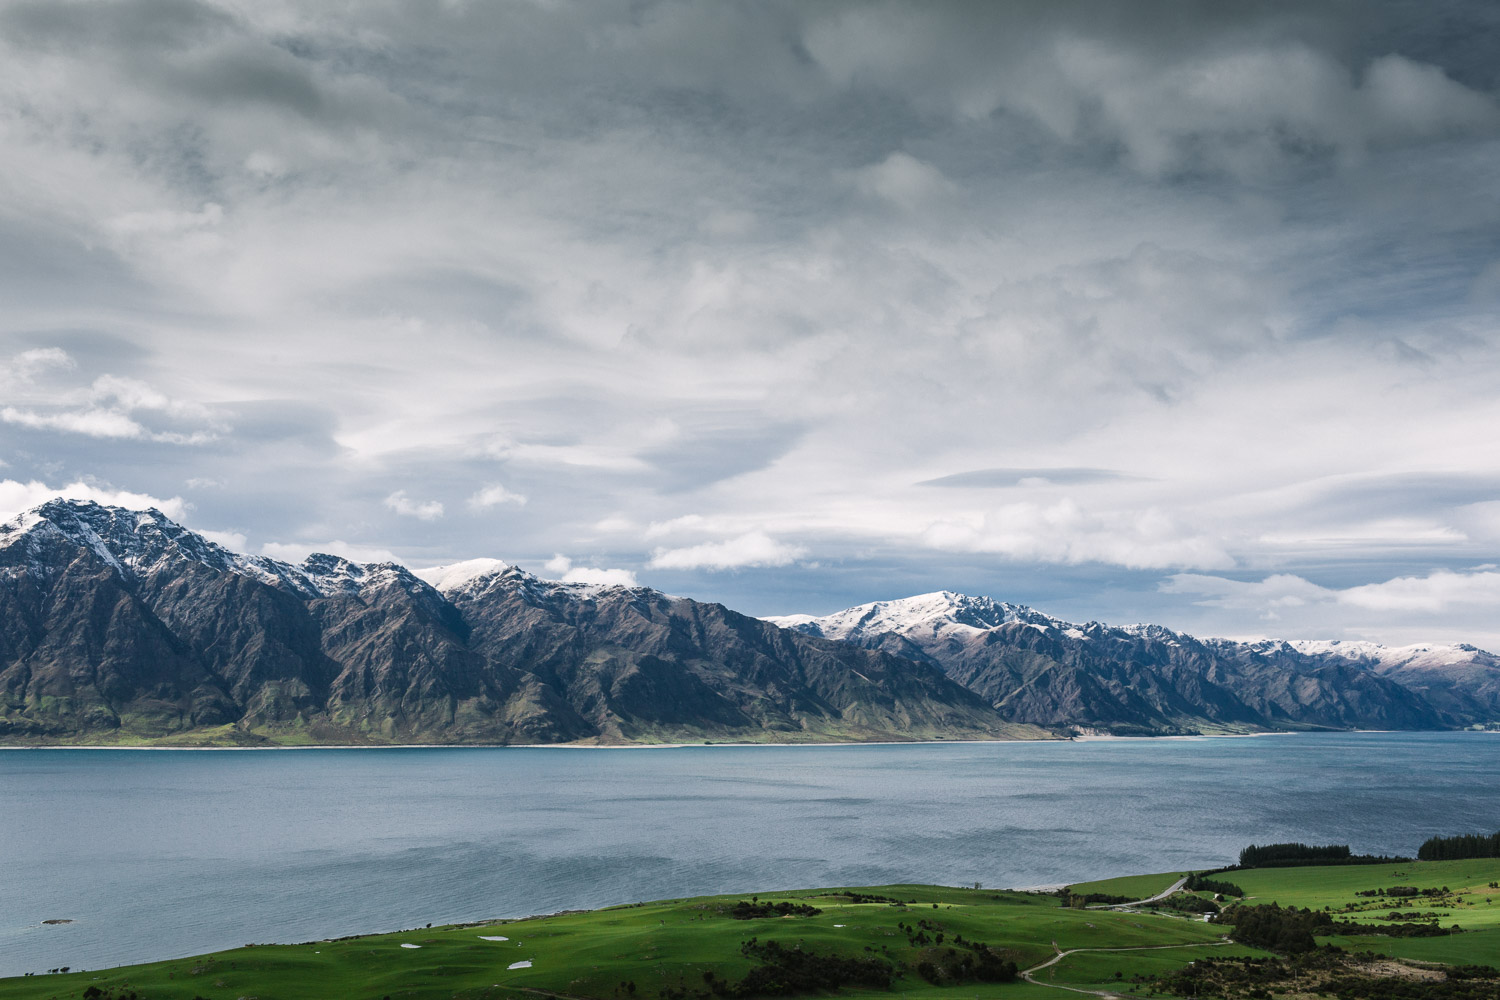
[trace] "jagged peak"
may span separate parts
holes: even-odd
[[[844,639],[886,633],[906,635],[939,631],[977,633],[1017,621],[1038,627],[1067,627],[1066,623],[1025,606],[996,601],[988,596],[975,596],[944,590],[898,599],[870,602],[824,616],[792,615],[766,618],[771,623],[827,638]]]
[[[101,504],[87,500],[55,498],[24,512],[0,527],[0,548],[6,548],[25,540],[37,541],[43,536],[60,537],[93,550],[102,561],[127,575],[144,571],[162,559],[176,554],[221,570],[231,569],[237,557],[234,553],[177,523],[158,509],[137,510]]]
[[[144,575],[166,558],[183,558],[222,572],[230,572],[310,596],[328,596],[392,584],[426,586],[396,562],[361,564],[327,553],[312,553],[299,565],[267,557],[234,552],[181,525],[156,508],[137,510],[82,500],[55,497],[0,525],[0,550],[28,541],[35,557],[37,545],[47,537],[63,539],[92,550],[104,562],[126,577]]]

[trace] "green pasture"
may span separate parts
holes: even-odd
[[[1159,915],[1064,909],[1050,896],[900,884],[856,890],[915,903],[853,903],[829,890],[761,895],[761,901],[808,902],[824,911],[816,916],[734,920],[724,911],[743,896],[702,897],[473,926],[453,926],[294,945],[256,946],[187,959],[105,970],[0,980],[0,998],[78,998],[90,986],[117,993],[133,990],[152,1000],[231,1000],[248,995],[264,1000],[325,1000],[330,997],[405,1000],[519,1000],[549,994],[612,1000],[653,1000],[670,987],[702,988],[706,969],[731,982],[742,978],[755,963],[740,954],[740,944],[752,937],[822,954],[866,957],[875,954],[914,968],[923,954],[896,925],[924,920],[941,930],[949,944],[957,934],[1006,950],[1022,969],[1040,963],[1061,948],[1203,943],[1219,939],[1223,928]],[[1034,989],[1023,983],[933,987],[911,972],[897,980],[893,993],[953,997],[1012,995]],[[532,961],[530,968],[509,969],[519,961]],[[482,936],[507,936],[504,942],[482,940]]]
[[[1121,952],[1101,951],[1080,952],[1066,957],[1054,965],[1037,973],[1034,977],[1042,982],[1098,990],[1131,991],[1133,977],[1159,975],[1173,972],[1192,961],[1205,957],[1269,956],[1269,952],[1232,944],[1219,943],[1201,946]],[[1145,993],[1150,987],[1139,987],[1138,992]]]
[[[1130,991],[1132,977],[1165,974],[1201,957],[1266,953],[1223,942],[1230,928],[1172,914],[1065,908],[1052,896],[915,884],[760,894],[760,902],[806,903],[823,910],[817,915],[733,920],[727,911],[745,895],[668,900],[576,913],[287,945],[254,946],[192,958],[97,971],[0,979],[0,1000],[81,1000],[91,986],[116,999],[133,991],[144,1000],[325,1000],[336,997],[351,1000],[661,1000],[668,991],[702,992],[705,972],[734,983],[759,962],[741,954],[740,945],[753,937],[820,955],[886,959],[903,973],[889,992],[845,988],[839,995],[996,1000],[1063,1000],[1062,988]],[[1366,902],[1356,891],[1394,885],[1449,886],[1451,903],[1440,922],[1474,929],[1466,933],[1434,938],[1392,938],[1376,935],[1327,939],[1349,950],[1456,964],[1500,964],[1500,901],[1487,882],[1500,880],[1500,860],[1250,870],[1222,876],[1243,886],[1251,903],[1341,908]],[[960,934],[966,941],[984,941],[1026,970],[1071,949],[1151,949],[1080,951],[1037,973],[1038,983],[930,985],[912,971],[937,948],[952,947]],[[1170,873],[1080,884],[1075,891],[1149,897],[1180,877]],[[931,941],[914,943],[898,925],[922,926]],[[1377,920],[1385,911],[1360,911],[1339,918]],[[857,902],[849,893],[885,899]]]
[[[1389,912],[1399,912],[1402,921],[1418,921],[1420,914],[1434,913],[1444,928],[1456,923],[1467,931],[1500,927],[1500,888],[1490,888],[1488,882],[1500,882],[1500,859],[1473,859],[1380,865],[1352,865],[1321,867],[1270,868],[1231,872],[1217,877],[1234,883],[1244,889],[1248,904],[1272,903],[1317,909],[1329,908],[1337,919],[1380,924]],[[1360,897],[1357,892],[1394,886],[1411,886],[1421,889],[1449,887],[1452,897],[1433,899],[1426,897]]]
[[[1376,935],[1345,936],[1318,938],[1319,943],[1334,944],[1352,953],[1371,952],[1389,957],[1458,965],[1474,964],[1500,966],[1500,928],[1491,928],[1441,937],[1419,938],[1394,938]]]
[[[1069,886],[1069,891],[1075,894],[1082,895],[1096,893],[1128,897],[1134,901],[1149,898],[1165,890],[1183,876],[1186,872],[1160,874],[1127,876],[1074,884]]]

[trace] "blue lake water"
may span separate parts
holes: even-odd
[[[0,752],[0,976],[69,965],[87,969],[181,956],[254,942],[281,942],[692,894],[902,881],[1019,886],[1230,863],[1245,844],[1291,840],[1348,843],[1361,852],[1410,854],[1431,834],[1500,830],[1500,736],[1462,733],[1368,734],[1219,739],[825,747],[702,747],[638,750],[484,748],[246,751],[12,750]]]

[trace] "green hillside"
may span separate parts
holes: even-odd
[[[734,1000],[750,996],[811,995],[978,998],[1063,998],[1065,989],[1139,995],[1256,997],[1251,987],[1216,986],[1214,976],[1300,976],[1304,994],[1311,984],[1372,969],[1326,949],[1288,960],[1228,941],[1232,927],[1185,914],[1066,907],[1054,896],[916,884],[657,901],[598,910],[289,945],[252,946],[204,956],[96,972],[71,972],[0,980],[0,997],[13,1000],[130,998],[141,1000],[328,1000],[534,1000],[538,997],[593,1000]],[[1339,919],[1379,924],[1390,910],[1369,907],[1393,898],[1357,894],[1399,885],[1439,891],[1395,908],[1406,922],[1461,923],[1465,932],[1397,939],[1373,934],[1319,940],[1347,949],[1457,965],[1496,964],[1500,954],[1500,860],[1234,871],[1249,904],[1328,908]],[[1174,876],[1144,876],[1103,887],[1144,891],[1168,886]],[[1500,980],[1481,979],[1475,988],[1500,987]]]

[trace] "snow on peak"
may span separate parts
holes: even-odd
[[[235,554],[172,521],[159,510],[136,511],[82,500],[53,499],[19,515],[0,527],[0,550],[24,543],[34,557],[43,545],[60,540],[91,549],[99,559],[125,576],[145,573],[166,558],[183,557],[223,570],[231,568]]]
[[[1016,621],[1040,627],[1053,627],[1064,623],[1026,607],[948,591],[940,591],[896,600],[871,602],[825,616],[793,615],[766,618],[773,624],[832,639],[855,639],[881,634],[929,637],[957,633],[970,635]]]
[[[45,572],[44,546],[59,542],[90,548],[100,560],[125,577],[143,577],[161,566],[184,560],[310,596],[327,596],[395,583],[405,585],[413,580],[407,570],[393,563],[360,565],[339,557],[317,552],[298,566],[268,557],[236,553],[175,522],[157,509],[138,511],[81,500],[53,499],[0,526],[0,551],[22,545],[30,572]]]
[[[470,584],[502,573],[510,567],[502,560],[491,558],[475,558],[414,571],[414,575],[426,582],[442,593],[446,593],[464,588]]]
[[[1400,668],[1429,669],[1476,662],[1495,663],[1496,657],[1486,651],[1469,644],[1416,644],[1404,646],[1389,646],[1366,640],[1291,640],[1284,644],[1301,653],[1312,656],[1336,656],[1347,660],[1372,664],[1383,670]]]

